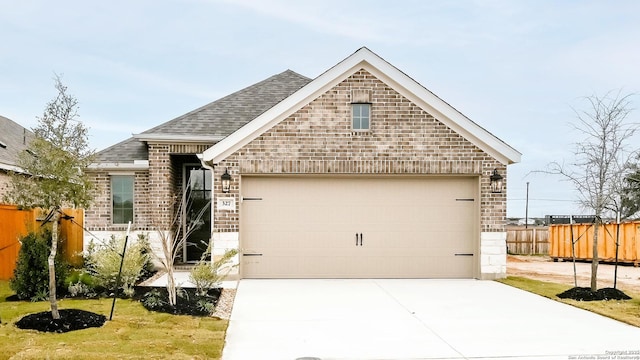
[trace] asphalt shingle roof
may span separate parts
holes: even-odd
[[[29,142],[34,136],[33,132],[27,129],[15,122],[5,117],[0,116],[0,168],[4,165],[15,166],[19,153],[23,150],[27,148]]]
[[[164,135],[225,137],[232,133],[295,92],[310,82],[312,80],[291,70],[287,70],[229,95],[183,115],[143,132],[142,134]],[[148,159],[148,152],[145,144],[133,137],[99,152],[97,156],[98,162],[129,162],[135,160]]]
[[[148,149],[145,143],[132,137],[128,139],[111,146],[97,153],[96,154],[96,162],[107,163],[128,162],[132,162],[135,160],[148,160]]]

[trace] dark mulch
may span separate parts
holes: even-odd
[[[623,292],[617,289],[611,288],[603,288],[599,289],[595,292],[591,291],[591,289],[587,287],[575,287],[557,295],[559,298],[566,299],[572,299],[580,301],[590,301],[613,300],[628,300],[632,298]]]
[[[211,289],[203,296],[196,293],[195,289],[188,288],[180,289],[176,306],[169,306],[167,288],[135,287],[135,294],[133,298],[140,301],[144,307],[151,311],[161,312],[178,315],[209,316],[212,309],[216,305],[222,290],[218,289]],[[78,309],[64,309],[59,311],[61,318],[56,320],[52,318],[50,311],[31,314],[25,316],[15,323],[19,329],[30,329],[45,332],[61,333],[93,327],[101,327],[106,321],[106,316]],[[6,301],[21,301],[15,296],[10,296]],[[148,301],[150,296],[155,298]]]
[[[178,290],[178,295],[175,307],[168,304],[168,293],[166,288],[142,287],[139,286],[135,288],[134,299],[139,300],[145,308],[151,311],[161,312],[178,315],[209,316],[213,307],[216,305],[222,290],[218,288],[209,290],[205,296],[197,294],[195,289],[191,288],[182,288]],[[205,304],[210,304],[208,308]]]
[[[106,320],[106,316],[87,311],[75,309],[64,309],[59,311],[60,315],[60,319],[53,320],[50,310],[48,311],[27,315],[16,322],[16,326],[21,329],[28,329],[37,330],[43,332],[50,332],[61,333],[95,327],[102,327]]]

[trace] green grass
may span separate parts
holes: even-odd
[[[638,327],[640,327],[640,294],[620,289],[633,299],[630,300],[620,301],[613,300],[605,301],[579,301],[567,299],[560,299],[556,295],[573,287],[562,284],[541,281],[520,277],[509,277],[499,281],[505,284],[530,292],[564,303],[583,309]]]
[[[172,315],[147,311],[138,301],[124,300],[117,300],[112,322],[108,320],[103,327],[82,330],[59,334],[17,329],[14,323],[27,314],[49,310],[49,302],[7,302],[6,297],[12,294],[7,281],[0,281],[0,359],[85,359],[89,358],[102,359],[218,359],[221,355],[228,321],[211,318]],[[63,299],[59,301],[59,309],[81,309],[109,316],[112,299],[84,300]]]

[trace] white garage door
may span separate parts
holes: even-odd
[[[242,180],[242,196],[240,232],[242,253],[241,273],[244,278],[472,278],[475,274],[479,233],[478,208],[478,183],[476,177],[255,177],[244,176]]]

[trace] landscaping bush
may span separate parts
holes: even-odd
[[[190,273],[189,278],[192,283],[196,286],[196,292],[201,295],[207,294],[208,290],[219,286],[221,282],[224,278],[234,266],[229,265],[233,258],[239,252],[235,249],[227,250],[222,257],[213,263],[209,260],[210,256],[210,246],[195,266]]]
[[[84,269],[72,269],[69,274],[66,278],[64,283],[69,295],[72,297],[97,297],[96,286],[96,281],[94,277]]]
[[[96,285],[108,290],[114,290],[116,286],[116,282],[122,258],[121,255],[123,251],[125,239],[112,236],[109,241],[100,245],[90,244],[88,253],[85,259],[87,270],[96,280]],[[134,286],[141,277],[144,269],[148,269],[151,265],[148,242],[144,236],[140,236],[137,240],[129,240],[124,258],[119,289],[121,289],[126,296],[131,297],[134,293]]]
[[[51,245],[51,234],[49,230],[44,230],[38,233],[32,232],[21,238],[21,245],[16,266],[13,277],[10,281],[10,288],[15,291],[18,298],[22,300],[29,299],[33,301],[45,300],[49,294],[49,282],[48,257],[50,253]],[[68,266],[62,259],[59,253],[55,259],[56,281],[57,291],[63,292],[66,291],[64,283],[68,270]]]

